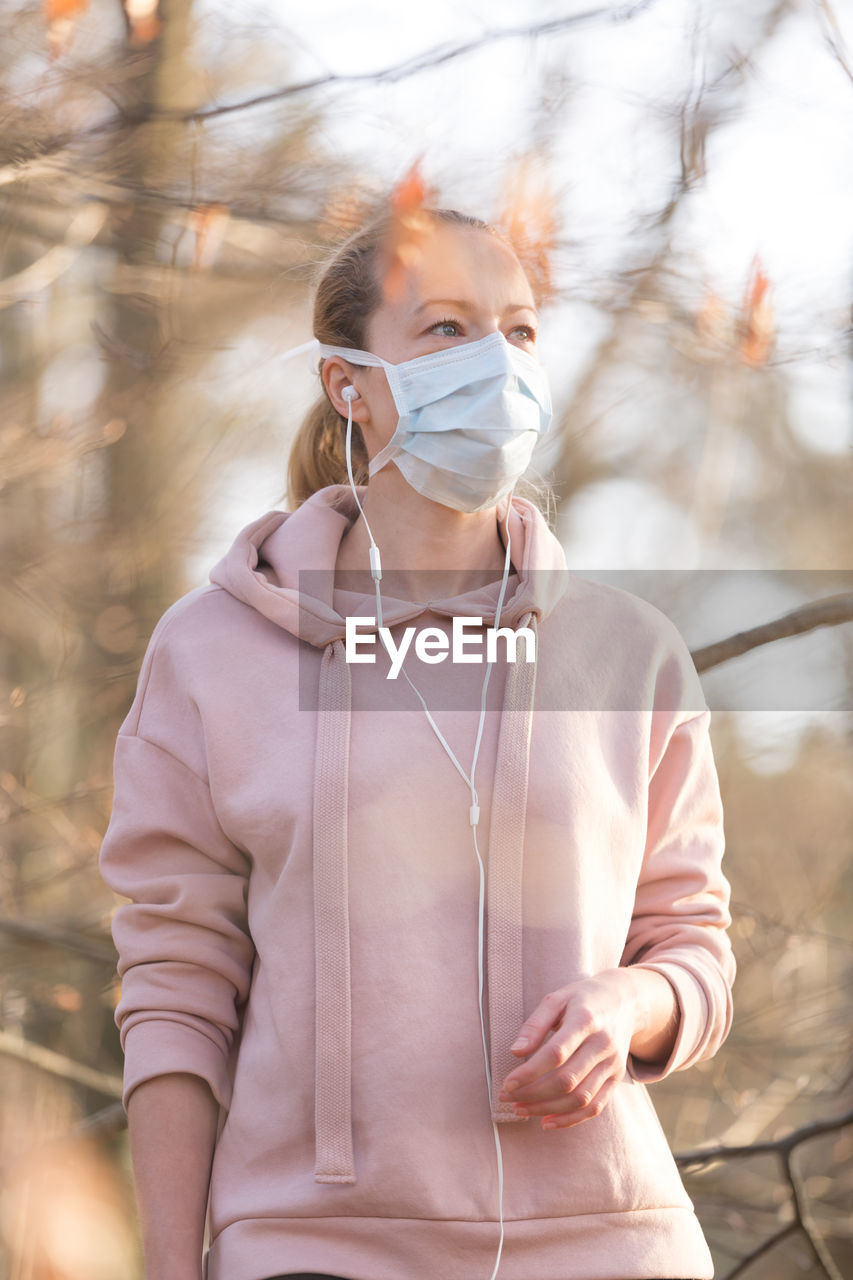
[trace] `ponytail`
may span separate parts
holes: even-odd
[[[348,483],[345,448],[346,420],[334,408],[324,391],[308,412],[297,433],[291,449],[288,466],[287,494],[291,505],[297,507],[319,490],[328,486]],[[351,448],[351,457],[354,481],[357,486],[366,485],[368,477],[368,455],[359,425],[353,422]]]

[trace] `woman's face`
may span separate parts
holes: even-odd
[[[393,364],[480,339],[499,330],[507,340],[535,356],[538,318],[529,282],[515,254],[502,240],[480,229],[438,223],[416,258],[401,274],[393,298],[384,300],[368,321],[365,349]],[[352,382],[360,396],[353,403],[353,419],[360,424],[370,458],[389,442],[399,419],[385,373],[381,368],[347,365],[333,358],[324,364],[324,378],[335,407],[346,416],[346,404],[338,398],[342,387]]]

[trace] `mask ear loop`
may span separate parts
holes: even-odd
[[[298,345],[281,354],[279,357],[283,362],[301,354],[306,353],[315,354],[319,349],[320,344],[315,337],[309,341]]]

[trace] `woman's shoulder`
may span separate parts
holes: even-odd
[[[215,583],[206,583],[191,589],[177,599],[164,610],[150,634],[148,648],[177,650],[202,644],[206,647],[211,643],[227,643],[232,640],[235,629],[245,629],[254,612],[222,586]]]
[[[569,575],[569,586],[554,611],[552,624],[575,654],[583,654],[592,666],[602,666],[627,686],[649,688],[654,694],[651,705],[668,704],[705,710],[706,702],[690,649],[677,625],[665,611],[633,591],[602,575],[585,577],[573,571]]]
[[[163,611],[151,633],[150,640],[161,642],[169,632],[170,638],[175,638],[198,627],[209,623],[212,613],[219,605],[218,597],[225,594],[220,587],[207,583],[194,587],[176,599]]]
[[[203,584],[188,591],[168,606],[160,616],[150,634],[139,664],[138,693],[151,686],[187,690],[195,685],[197,678],[210,668],[221,669],[237,652],[253,622],[253,612],[222,588],[213,584]]]
[[[616,576],[584,576],[573,570],[568,573],[568,588],[563,595],[555,612],[564,623],[569,618],[573,618],[578,626],[586,626],[593,632],[601,629],[630,631],[633,641],[644,639],[648,642],[673,644],[678,647],[687,647],[681,633],[669,615],[649,600],[615,581]]]

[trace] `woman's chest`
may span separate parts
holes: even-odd
[[[258,687],[249,677],[235,679],[227,696],[203,712],[213,797],[219,819],[230,838],[247,852],[271,884],[292,864],[310,864],[317,803],[331,807],[344,822],[350,867],[369,894],[386,892],[389,881],[411,882],[423,894],[445,895],[468,887],[475,866],[469,817],[472,776],[480,807],[478,839],[488,867],[493,822],[512,824],[521,840],[528,907],[536,918],[549,919],[553,901],[569,892],[582,895],[607,879],[615,890],[635,883],[645,840],[649,716],[634,711],[552,710],[537,703],[533,711],[503,709],[505,672],[499,672],[481,728],[477,706],[435,708],[432,723],[406,685],[375,698],[357,671],[343,708],[319,711],[308,675],[283,666],[280,680]]]

